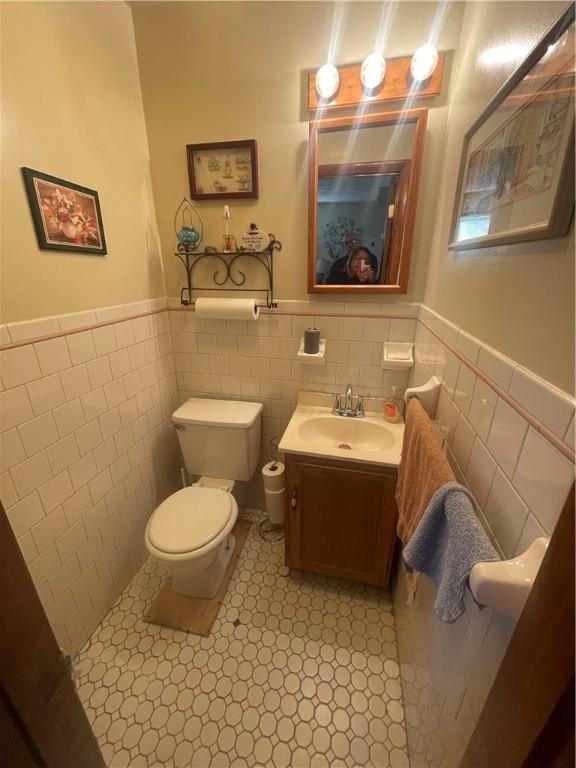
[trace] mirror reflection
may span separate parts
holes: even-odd
[[[395,289],[399,293],[403,258],[406,271],[409,257],[409,240],[406,236],[406,225],[414,215],[407,217],[407,203],[411,186],[414,192],[415,178],[413,171],[415,151],[419,154],[417,139],[419,120],[405,121],[398,116],[377,115],[322,121],[311,127],[311,158],[315,164],[311,167],[310,253],[310,290],[317,292]]]
[[[398,163],[362,163],[339,166],[323,165],[318,168],[317,245],[316,280],[318,284],[338,285],[387,284],[396,280],[390,273],[393,267],[389,259],[390,237],[401,173],[409,170],[409,159]]]

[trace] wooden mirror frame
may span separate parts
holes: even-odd
[[[308,293],[358,293],[362,294],[391,293],[406,293],[408,280],[419,184],[426,132],[427,109],[414,109],[392,112],[321,120],[309,123],[309,221],[308,254]],[[415,124],[415,130],[408,174],[400,175],[396,208],[390,238],[390,255],[399,266],[397,283],[385,285],[380,284],[360,285],[320,285],[316,283],[316,258],[318,179],[318,140],[321,133],[345,130],[349,128],[387,126],[400,124]],[[330,165],[330,175],[349,175],[354,164]],[[399,165],[400,160],[371,163],[375,167],[386,168]]]

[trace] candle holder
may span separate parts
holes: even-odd
[[[177,210],[174,217],[174,231],[179,242],[185,247],[194,250],[198,248],[202,240],[203,234],[203,223],[199,213],[191,201],[184,197]]]

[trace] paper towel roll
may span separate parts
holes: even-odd
[[[270,491],[265,489],[266,508],[268,513],[268,517],[271,523],[277,525],[281,525],[284,523],[285,507],[285,487],[277,491]]]
[[[265,490],[272,491],[279,491],[283,489],[285,485],[285,466],[282,462],[272,461],[265,465],[262,469],[263,483]],[[270,469],[274,466],[276,466],[276,470]]]
[[[259,316],[259,307],[256,306],[256,299],[209,298],[202,297],[195,300],[195,310],[198,316],[203,318],[241,320],[257,320]]]

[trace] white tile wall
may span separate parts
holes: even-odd
[[[575,400],[470,336],[460,332],[426,307],[422,307],[416,336],[415,355],[417,363],[413,371],[411,383],[422,384],[432,375],[438,375],[443,382],[437,415],[437,419],[447,436],[449,449],[460,471],[475,494],[481,510],[490,493],[494,505],[496,496],[501,496],[497,505],[506,508],[504,493],[509,497],[509,486],[520,499],[522,504],[538,522],[540,529],[550,535],[556,523],[574,478],[574,465],[532,427],[464,362],[454,359],[453,367],[458,369],[454,392],[452,388],[454,372],[448,377],[448,365],[444,370],[436,364],[437,359],[451,354],[443,342],[453,344],[456,334],[456,348],[470,360],[476,359],[479,367],[498,385],[535,417],[570,444],[569,425],[574,416]],[[523,529],[517,530],[517,524],[506,528],[505,544],[489,524],[490,520],[483,520],[502,551],[511,556],[517,552]],[[426,355],[434,338],[424,323],[442,336],[442,341],[437,341],[436,360],[430,361]],[[489,475],[491,466],[498,467],[498,472]],[[505,486],[501,476],[508,478]],[[448,337],[443,331],[449,329]]]
[[[351,381],[361,394],[390,395],[394,386],[401,397],[408,376],[380,369],[382,343],[387,340],[416,341],[415,383],[421,383],[434,373],[444,381],[437,412],[458,477],[469,485],[480,505],[483,522],[505,556],[525,549],[535,537],[552,531],[573,476],[573,466],[417,320],[418,306],[319,302],[280,302],[281,315],[263,315],[258,322],[198,320],[192,310],[182,311],[177,300],[167,300],[173,311],[121,322],[127,316],[163,307],[161,301],[109,308],[17,325],[13,340],[28,340],[49,329],[76,330],[98,321],[112,324],[2,352],[0,403],[2,442],[0,484],[3,502],[61,645],[72,652],[79,648],[141,562],[143,555],[143,527],[153,507],[176,487],[180,457],[168,419],[176,404],[191,395],[254,399],[263,402],[262,462],[268,459],[270,437],[286,428],[300,388],[335,393]],[[431,619],[431,596],[422,590],[423,611],[408,613],[397,603],[409,735],[416,755],[428,754],[422,765],[439,765],[447,743],[454,756],[474,723],[513,627],[500,617],[469,604],[465,620],[446,627]],[[567,397],[423,307],[420,318],[571,445],[574,440],[573,402]],[[295,358],[303,328],[316,324],[328,342],[326,366],[302,366]],[[10,329],[2,328],[2,340],[10,342]],[[423,626],[409,626],[417,615]],[[481,671],[468,677],[471,666]],[[463,663],[473,655],[476,665]]]
[[[303,389],[334,393],[342,391],[348,382],[352,383],[359,394],[379,396],[391,394],[393,386],[401,398],[408,379],[408,374],[382,370],[380,365],[384,340],[413,341],[416,326],[415,305],[395,305],[394,317],[377,317],[389,308],[382,304],[347,304],[348,314],[361,312],[369,317],[329,317],[320,312],[343,312],[343,305],[296,302],[280,302],[279,311],[291,311],[289,315],[262,315],[257,322],[205,320],[197,318],[192,310],[182,311],[176,299],[168,302],[176,310],[169,313],[173,337],[179,395],[182,401],[191,395],[256,400],[263,403],[262,462],[268,461],[270,439],[275,434],[282,434],[295,407],[298,391]],[[303,365],[295,357],[305,327],[316,326],[327,341],[326,364],[322,366]],[[255,507],[262,503],[256,482],[247,503]]]
[[[415,364],[411,384],[422,384],[435,374],[443,381],[436,418],[447,439],[449,455],[458,479],[467,484],[477,500],[482,521],[502,555],[507,558],[525,550],[538,536],[551,535],[574,478],[574,465],[530,426],[527,421],[445,346],[452,345],[514,399],[569,444],[573,442],[574,400],[468,335],[427,308],[421,307],[416,335]],[[468,594],[465,614],[453,625],[444,625],[432,615],[436,589],[427,579],[422,579],[414,606],[407,608],[403,577],[397,580],[395,606],[408,738],[412,764],[431,768],[458,765],[469,737],[472,732],[514,628],[514,622],[488,609],[480,611]],[[441,336],[441,342],[428,330],[428,326]]]
[[[144,559],[143,530],[152,509],[177,487],[178,449],[169,418],[177,403],[175,364],[167,312],[163,312],[12,349],[1,352],[0,428],[1,434],[0,472],[2,500],[60,645],[72,654],[81,647]],[[3,343],[26,341],[45,334],[74,330],[96,322],[107,322],[165,306],[161,300],[12,325],[3,330]]]

